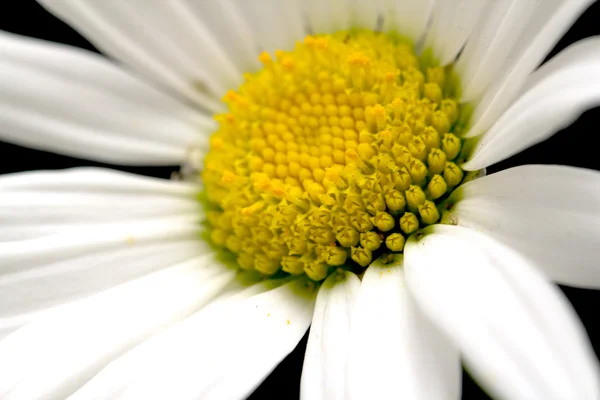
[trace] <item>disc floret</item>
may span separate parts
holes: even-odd
[[[269,276],[282,272],[293,275],[304,275],[319,282],[337,268],[364,268],[384,252],[402,252],[407,237],[421,227],[439,222],[438,203],[463,180],[463,172],[455,162],[461,151],[462,141],[452,132],[459,116],[459,105],[448,89],[446,68],[422,68],[411,46],[390,35],[363,31],[307,37],[290,52],[277,51],[274,58],[265,53],[259,57],[264,66],[259,72],[245,75],[245,84],[223,97],[230,111],[216,117],[220,128],[212,136],[202,175],[208,200],[216,207],[208,216],[212,242],[236,254],[239,267]]]

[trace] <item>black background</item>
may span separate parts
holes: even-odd
[[[600,170],[600,157],[595,138],[600,132],[600,108],[595,108],[583,114],[576,123],[558,133],[550,139],[488,169],[490,173],[513,166],[528,164],[561,164]],[[48,13],[32,0],[14,0],[3,2],[0,6],[0,29],[28,36],[67,44],[95,51],[93,46],[68,26]],[[93,166],[108,167],[150,176],[168,178],[177,167],[151,168],[114,166],[32,150],[0,142],[0,173],[5,173],[43,169],[59,169],[78,166]],[[275,370],[256,391],[250,398],[255,400],[272,398],[293,399],[298,398],[300,377],[307,336],[306,334],[298,346]],[[566,287],[561,287],[577,311],[583,322],[593,343],[596,353],[600,355],[600,325],[596,325],[597,311],[600,305],[600,292]],[[575,41],[590,36],[600,34],[600,4],[593,4],[581,17],[556,46],[548,58]],[[463,399],[478,399],[487,397],[465,373],[463,383]],[[365,366],[365,368],[377,368],[377,366]],[[386,332],[381,332],[383,340]]]

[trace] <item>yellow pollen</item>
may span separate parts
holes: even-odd
[[[348,63],[352,65],[359,66],[363,67],[368,65],[370,63],[370,59],[361,53],[359,52],[355,52],[357,53],[352,53],[348,58]]]
[[[267,65],[272,62],[271,56],[266,52],[262,52],[259,56],[259,60],[265,65]]]
[[[290,51],[277,50],[273,56],[265,52],[258,57],[264,67],[257,72],[244,74],[245,81],[237,90],[228,92],[223,98],[228,112],[214,117],[220,128],[212,135],[202,174],[207,202],[211,205],[207,217],[211,242],[235,254],[239,268],[256,271],[264,276],[303,275],[319,282],[331,274],[347,269],[358,272],[384,254],[403,251],[407,236],[440,220],[440,204],[463,179],[464,174],[459,164],[463,143],[454,131],[461,112],[459,99],[453,98],[449,86],[448,68],[422,68],[413,48],[393,35],[359,30],[328,35],[307,36]]]

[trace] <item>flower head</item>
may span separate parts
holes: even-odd
[[[460,394],[460,360],[489,393],[500,398],[599,398],[600,386],[597,360],[581,325],[566,299],[548,280],[584,287],[600,287],[597,259],[600,176],[596,172],[557,166],[524,166],[482,177],[484,168],[549,136],[600,99],[599,41],[595,37],[579,42],[533,72],[559,37],[591,1],[437,1],[434,6],[420,0],[331,2],[192,2],[187,0],[130,2],[40,0],[45,7],[73,25],[119,65],[102,57],[0,33],[1,137],[7,141],[116,164],[181,165],[180,181],[165,181],[100,169],[26,173],[0,177],[0,397],[9,399],[86,398],[244,398],[290,353],[311,325],[300,389],[303,398],[457,398]]]
[[[218,209],[209,218],[212,242],[237,254],[239,265],[271,276],[281,271],[295,275],[304,273],[314,280],[321,281],[343,264],[345,268],[365,267],[385,252],[402,250],[401,242],[417,229],[437,222],[440,215],[436,204],[463,180],[464,173],[455,163],[462,146],[461,140],[451,132],[459,119],[458,99],[451,97],[456,91],[445,76],[451,73],[451,67],[422,68],[412,46],[391,35],[358,30],[314,37],[309,35],[290,52],[278,51],[276,61],[265,55],[260,56],[265,68],[247,77],[245,83],[235,92],[229,92],[224,98],[230,112],[215,117],[221,124],[212,138],[202,174],[207,199]]]

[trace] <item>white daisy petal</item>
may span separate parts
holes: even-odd
[[[232,61],[243,71],[253,71],[259,69],[261,65],[257,57],[260,52],[260,48],[256,36],[243,16],[238,8],[232,0],[207,1],[203,0],[190,0],[189,5],[196,15],[202,22],[212,33]]]
[[[445,65],[449,63],[453,62],[484,12],[489,5],[489,0],[447,0],[436,2],[432,12],[432,19],[431,24],[428,30],[424,48],[426,50],[433,50],[434,57],[438,59],[441,65]],[[418,0],[413,2],[424,7],[426,3]]]
[[[349,395],[353,399],[382,398],[439,399],[459,399],[461,390],[461,370],[458,352],[419,310],[407,290],[401,256],[398,260],[387,266],[378,261],[369,266],[364,275],[360,289],[353,318],[348,369]]]
[[[197,352],[204,351],[204,347],[196,349],[201,344],[197,339],[206,334],[207,324],[212,323],[226,307],[232,307],[236,303],[241,303],[252,297],[281,286],[286,281],[282,280],[270,280],[261,282],[248,287],[243,286],[237,278],[221,291],[221,295],[212,301],[200,311],[177,323],[160,333],[145,341],[109,364],[69,398],[69,400],[104,399],[108,400],[119,399],[129,387],[133,387],[150,382],[154,379],[153,374],[165,374],[162,368],[172,369],[173,364],[179,366],[183,369],[188,368],[195,368],[196,364],[203,362],[204,358]],[[185,399],[186,392],[192,396],[198,388],[195,384],[196,380],[185,382],[186,389],[179,390],[180,399]],[[224,296],[222,292],[235,287],[229,294]],[[180,370],[165,373],[179,374]],[[161,359],[161,364],[155,361]]]
[[[350,346],[349,341],[354,307],[360,286],[360,281],[357,276],[346,270],[343,276],[332,274],[319,289],[314,312],[304,361],[301,384],[301,398],[309,400],[342,399],[347,398],[347,356]]]
[[[163,195],[167,196],[193,198],[198,192],[198,186],[190,183],[173,181],[162,179],[146,177],[114,170],[99,168],[82,167],[63,170],[26,172],[4,175],[0,176],[0,190],[5,193],[10,191],[15,192],[28,192],[42,190],[65,193],[90,192],[134,194],[140,196],[148,194]]]
[[[151,219],[193,221],[198,219],[203,212],[201,205],[195,198],[199,190],[197,186],[185,183],[145,177],[115,171],[92,168],[78,168],[69,170],[16,173],[0,177],[0,242],[4,241],[30,239],[76,229],[93,229],[115,223],[137,222]]]
[[[212,323],[226,307],[233,307],[233,304],[239,304],[252,297],[276,288],[288,282],[290,279],[270,280],[262,281],[249,287],[242,283],[240,279],[234,279],[220,291],[219,295],[199,311],[150,338],[110,363],[81,388],[72,395],[68,400],[101,399],[111,400],[119,398],[127,389],[153,379],[151,374],[160,373],[162,368],[169,368],[173,365],[180,365],[184,368],[193,367],[195,363],[201,363],[204,357],[200,356],[194,359],[198,352],[204,349],[195,350],[199,343],[197,339],[198,332],[205,331],[208,323]],[[188,389],[196,390],[195,381],[187,383]],[[188,363],[183,364],[185,357],[190,357]],[[185,389],[178,393],[183,396]],[[158,365],[155,360],[162,360]]]
[[[455,204],[446,217],[451,222],[483,232],[509,245],[533,261],[552,279],[560,283],[579,287],[600,288],[600,270],[597,260],[600,243],[600,172],[563,166],[527,165],[502,171],[463,185],[458,191]]]
[[[502,69],[503,73],[489,86],[481,100],[477,105],[471,118],[471,130],[464,136],[469,137],[477,136],[485,132],[511,103],[525,84],[529,75],[543,60],[552,48],[579,16],[594,0],[554,0],[550,1],[537,2],[536,7],[520,38],[508,56]]]
[[[243,15],[255,36],[262,50],[269,52],[273,52],[278,49],[287,50],[292,50],[296,42],[302,39],[306,34],[304,25],[301,1],[297,0],[279,1],[281,0],[264,0],[257,2],[249,2],[245,0],[231,0],[239,10],[239,14]]]
[[[30,172],[0,176],[0,337],[24,324],[42,311],[90,295],[143,275],[197,256],[208,250],[207,246],[198,239],[201,229],[197,221],[203,216],[193,197],[198,188],[188,184],[138,176],[114,171],[91,168],[82,168],[63,171]]]
[[[199,239],[200,230],[196,225],[183,224],[179,221],[166,223],[159,221],[149,223],[119,224],[88,230],[76,230],[67,234],[58,234],[26,241],[6,242],[0,244],[2,264],[0,271],[0,325],[12,329],[28,321],[38,312],[86,296],[190,258],[209,250]]]
[[[246,397],[296,345],[309,326],[314,302],[314,295],[303,294],[303,282],[295,281],[265,292],[270,287],[258,284],[225,301],[212,305],[133,350],[111,364],[69,400],[104,399],[176,398],[181,399],[230,399]]]
[[[339,26],[334,16],[336,9],[333,4],[335,0],[327,0],[323,1],[319,0],[307,0],[305,5],[307,17],[307,21],[310,26],[312,31],[315,32],[329,33],[338,30]]]
[[[194,224],[186,224],[179,221],[152,221],[147,223],[115,224],[104,227],[74,230],[65,234],[59,234],[25,241],[5,242],[0,245],[2,253],[2,268],[0,272],[1,303],[0,308],[0,318],[8,318],[41,310],[96,292],[167,266],[173,262],[187,259],[207,251],[207,246],[198,240],[200,229]]]
[[[223,287],[234,278],[235,274],[224,267],[209,254],[155,273],[88,298],[59,308],[38,319],[5,338],[0,344],[0,396],[12,399],[32,399],[64,398],[78,388],[110,361],[158,331],[196,311]]]
[[[136,0],[124,2],[116,0],[97,1],[91,0],[66,0],[62,1],[38,0],[45,8],[74,27],[103,52],[121,61],[147,76],[169,87],[186,98],[212,111],[223,109],[218,100],[226,91],[240,83],[240,73],[185,0],[172,0],[167,2],[160,0]]]
[[[429,18],[433,8],[433,1],[427,0],[383,0],[382,11],[384,22],[383,31],[395,31],[410,39],[416,44],[424,34],[426,29]]]
[[[455,65],[456,71],[461,78],[462,93],[461,101],[472,101],[479,97],[501,69],[508,55],[513,48],[532,15],[535,7],[536,0],[498,0],[490,3],[470,35],[464,48]]]
[[[378,28],[379,19],[381,18],[381,14],[383,10],[383,0],[351,0],[349,1],[351,21],[359,27],[374,30]]]
[[[347,29],[351,24],[351,19],[350,6],[352,0],[307,0],[306,6],[307,21],[314,33],[333,33],[339,30]]]
[[[10,274],[0,274],[1,305],[0,310],[0,338],[5,336],[34,319],[53,307],[62,305],[71,300],[82,298],[118,284],[197,256],[202,251],[195,238],[186,240],[141,244],[131,248],[92,253],[88,255],[58,262],[48,265],[41,265],[34,270]],[[125,264],[126,268],[118,268]]]
[[[463,165],[463,169],[472,170],[481,169],[511,156],[529,147],[546,139],[559,130],[571,124],[584,111],[600,103],[600,37],[589,37],[572,45],[544,65],[531,76],[522,94],[494,124],[478,142],[468,162]]]
[[[154,88],[99,56],[85,51],[0,32],[0,90],[3,94],[0,100],[0,140],[44,150],[111,163],[135,165],[173,165],[182,163],[190,146],[205,148],[208,143],[208,134],[215,126],[211,120]]]
[[[437,225],[424,229],[424,237],[415,234],[407,243],[405,250],[406,277],[409,288],[422,310],[452,338],[460,348],[467,367],[478,381],[495,397],[511,399],[592,399],[600,397],[599,371],[597,361],[584,329],[572,308],[562,293],[516,252],[486,236],[470,229],[445,225]]]

